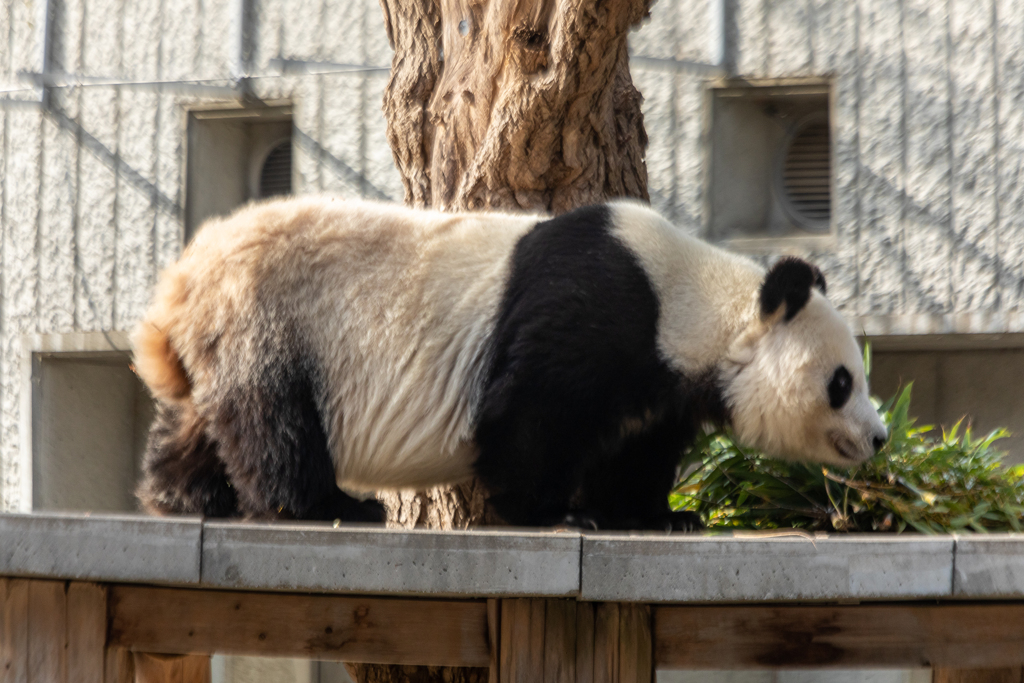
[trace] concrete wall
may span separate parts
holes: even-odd
[[[143,312],[158,271],[179,256],[185,232],[186,112],[190,109],[238,102],[220,90],[161,90],[127,87],[53,88],[49,108],[0,102],[0,479],[0,510],[20,508],[23,335],[130,329]],[[250,70],[272,77],[255,79],[251,87],[260,98],[293,102],[296,191],[327,191],[401,200],[403,192],[385,140],[380,104],[387,72],[284,77],[268,63],[274,56],[388,67],[391,58],[378,5],[370,0],[327,0],[299,5],[269,0],[255,3]],[[52,0],[51,71],[136,80],[206,79],[205,86],[227,85],[233,58],[230,48],[231,1],[217,0],[200,5],[184,0]],[[36,13],[43,0],[0,3],[0,91],[26,87],[16,73],[41,71]],[[29,98],[32,92],[10,92],[0,97]]]
[[[874,353],[871,388],[876,395],[887,398],[913,381],[911,414],[917,417],[919,425],[951,426],[961,419],[979,436],[999,427],[1008,428],[1013,436],[997,442],[997,447],[1008,453],[1007,462],[1024,463],[1024,402],[1022,396],[1024,385],[1024,349],[960,350]]]
[[[37,363],[37,383],[33,430],[33,508],[37,510],[130,511],[137,509],[134,492],[138,476],[138,466],[153,415],[153,403],[146,390],[130,368],[127,353],[93,358],[42,357]]]
[[[796,252],[811,256],[824,268],[833,300],[867,333],[995,332],[1024,331],[1024,225],[1021,149],[1024,138],[1024,0],[728,0],[726,60],[729,76],[762,79],[822,77],[831,78],[835,192],[832,236],[807,242],[747,245],[758,253]],[[230,0],[52,0],[50,71],[141,81],[202,79],[205,90],[124,86],[53,88],[49,107],[0,103],[0,509],[18,509],[21,499],[23,374],[21,340],[25,334],[128,330],[142,313],[157,272],[179,255],[185,230],[186,111],[236,101],[222,90],[236,69]],[[271,61],[280,58],[387,67],[392,57],[375,0],[253,0],[245,62],[256,96],[293,103],[296,192],[327,191],[400,200],[403,192],[385,138],[380,102],[387,71],[283,76]],[[652,19],[633,35],[634,79],[644,95],[652,203],[686,228],[701,234],[707,227],[708,188],[706,90],[710,74],[685,63],[709,61],[713,51],[708,3],[663,1],[653,5]],[[31,98],[17,72],[43,69],[38,0],[10,1],[0,4],[0,91],[0,98]]]

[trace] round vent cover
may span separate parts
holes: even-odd
[[[260,172],[259,187],[259,197],[264,198],[279,195],[287,195],[292,193],[292,148],[291,141],[287,140],[276,145],[269,153],[265,159]]]
[[[830,130],[827,115],[821,114],[809,117],[795,127],[793,133],[788,137],[781,166],[779,188],[783,206],[793,221],[803,228],[817,232],[828,231],[831,214],[831,159]]]

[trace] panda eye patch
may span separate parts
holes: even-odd
[[[839,409],[847,402],[852,392],[853,384],[853,379],[851,374],[845,366],[839,366],[835,371],[828,385],[828,391],[830,406],[834,409]]]

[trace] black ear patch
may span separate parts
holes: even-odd
[[[814,266],[796,257],[785,257],[777,262],[768,272],[760,289],[760,302],[762,317],[770,317],[784,302],[786,306],[785,321],[790,321],[800,311],[810,298],[812,287],[816,287],[824,294],[826,290],[825,280],[820,270]]]

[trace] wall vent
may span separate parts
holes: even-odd
[[[292,191],[292,144],[290,139],[279,143],[273,147],[264,160],[260,173],[259,188],[259,197],[264,198],[281,195],[289,195]]]
[[[822,245],[830,242],[832,174],[830,120],[832,82],[820,79],[757,82],[744,79],[724,82],[709,88],[711,129],[708,149],[708,236],[714,241],[727,241],[736,249],[757,252],[775,249],[786,239],[792,244],[820,241]]]
[[[292,193],[292,146],[293,126],[291,105],[283,104],[271,106],[198,109],[189,112],[187,135],[187,175],[185,201],[185,237],[187,243],[205,221],[215,216],[226,216],[250,200]]]
[[[831,216],[831,150],[830,129],[827,116],[815,115],[795,126],[787,141],[783,157],[780,182],[781,186],[782,204],[794,222],[811,231],[824,231],[828,229]]]

